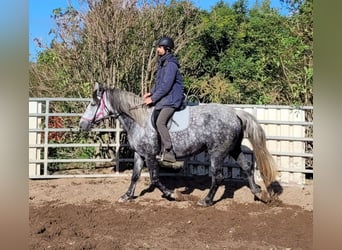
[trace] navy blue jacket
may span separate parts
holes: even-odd
[[[178,59],[172,54],[169,53],[164,55],[159,59],[158,64],[156,77],[156,81],[154,86],[151,90],[151,98],[153,103],[157,109],[161,109],[165,107],[170,107],[179,108],[183,102],[184,94],[183,82],[181,74],[179,69],[180,65],[179,66]]]

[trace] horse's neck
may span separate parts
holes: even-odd
[[[135,122],[130,117],[125,114],[121,114],[118,118],[118,119],[120,122],[120,123],[125,131],[129,131],[130,130],[135,126]]]
[[[114,113],[119,113],[119,120],[122,125],[127,132],[133,129],[140,128],[144,127],[147,120],[149,116],[149,111],[142,106],[142,100],[133,94],[128,92],[122,91],[114,88],[110,90],[109,101]]]
[[[124,130],[129,133],[139,128],[140,127],[136,121],[135,121],[129,116],[125,114],[121,114],[118,118],[120,122],[123,127]]]

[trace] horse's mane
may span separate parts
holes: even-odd
[[[110,95],[108,95],[110,102],[113,106],[113,108],[117,109],[118,111],[126,114],[136,121],[140,126],[144,126],[145,123],[150,111],[149,107],[145,105],[143,105],[143,99],[137,95],[131,92],[120,90],[116,88],[115,88],[106,89],[110,92]]]

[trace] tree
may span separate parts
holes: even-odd
[[[65,11],[59,10],[54,12],[54,17],[57,27],[54,31],[56,37],[48,50],[55,54],[58,60],[48,62],[53,71],[48,74],[44,73],[50,70],[45,67],[47,63],[39,59],[36,65],[32,65],[31,86],[36,86],[35,80],[48,85],[49,82],[55,82],[60,80],[57,74],[52,73],[63,70],[64,80],[68,82],[67,88],[72,85],[80,87],[84,85],[88,88],[90,84],[98,81],[137,93],[146,91],[152,85],[156,64],[155,43],[162,35],[168,35],[172,37],[177,45],[177,52],[186,46],[196,34],[195,28],[197,11],[189,1],[163,1],[153,0],[140,2],[131,0],[106,0],[102,1],[88,0],[89,12],[82,13],[70,7]],[[45,52],[39,56],[45,57]],[[63,93],[73,93],[67,91]]]
[[[288,100],[289,103],[294,103],[304,105],[313,105],[313,40],[313,0],[281,0],[288,4],[289,9],[292,14],[286,21],[286,25],[289,30],[291,35],[283,41],[287,49],[285,53],[282,55],[280,63],[281,63],[283,85],[287,86]]]
[[[89,96],[92,84],[97,81],[137,93],[145,93],[153,83],[156,66],[155,42],[163,35],[168,35],[174,38],[186,88],[188,94],[198,94],[206,102],[265,104],[312,105],[313,56],[312,39],[312,0],[281,0],[291,9],[288,16],[280,15],[277,10],[271,8],[269,0],[258,2],[249,10],[245,0],[237,0],[232,6],[220,0],[210,11],[200,11],[188,1],[148,0],[144,1],[126,0],[87,0],[89,11],[82,12],[71,7],[64,10],[57,9],[52,13],[57,27],[51,32],[56,35],[50,47],[39,54],[37,63],[32,63],[30,71],[30,96],[57,96]]]
[[[303,105],[312,105],[312,99],[312,17],[310,1],[298,1],[292,8],[291,16],[281,16],[277,10],[270,7],[270,1],[267,0],[255,5],[248,11],[245,1],[239,0],[231,6],[220,1],[214,6],[211,11],[202,13],[201,32],[199,37],[191,50],[197,53],[192,58],[198,62],[197,67],[191,67],[193,74],[187,72],[187,83],[191,91],[202,94],[208,102],[217,100],[215,86],[203,86],[215,83],[222,88],[226,83],[226,91],[230,91],[229,95],[221,94],[230,98],[223,97],[222,101],[233,103],[268,104]],[[207,80],[214,77],[215,81]],[[219,83],[218,79],[223,79]],[[204,93],[205,89],[209,93]]]

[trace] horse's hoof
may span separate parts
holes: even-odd
[[[171,193],[163,194],[162,197],[165,198],[170,201],[175,201],[176,199],[174,193],[170,192]]]
[[[255,200],[262,201],[260,202],[266,203],[270,202],[271,199],[270,198],[267,192],[263,191],[255,194],[254,193],[255,199]]]
[[[129,196],[125,195],[124,195],[122,196],[118,199],[119,204],[120,203],[124,203],[131,200],[131,198]]]
[[[262,191],[261,187],[259,186],[257,186],[251,189],[252,194],[256,195],[261,193]]]
[[[203,207],[208,207],[213,205],[213,203],[212,202],[208,202],[204,200],[201,200],[197,202],[197,205]]]
[[[118,199],[119,204],[120,203],[123,203],[127,201],[127,200],[121,197]]]
[[[179,190],[174,190],[173,194],[172,192],[172,198],[173,196],[174,200],[179,201],[183,201],[185,200],[183,195],[182,194]]]
[[[172,192],[169,196],[170,199],[174,200],[178,200],[178,195],[176,193]]]

